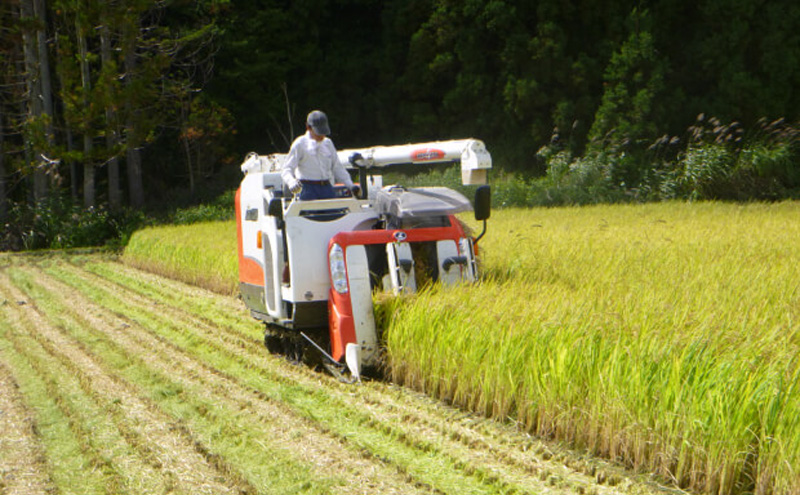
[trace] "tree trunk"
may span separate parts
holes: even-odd
[[[186,156],[189,179],[190,192],[193,197],[195,189],[195,182],[192,161],[191,149],[190,144],[188,138],[185,136],[181,139],[183,143]]]
[[[35,0],[34,7],[36,16],[42,28],[37,33],[37,45],[40,80],[40,86],[43,112],[51,118],[47,124],[47,134],[48,144],[53,145],[53,127],[52,118],[54,114],[53,107],[52,83],[47,46],[47,21],[45,0]]]
[[[112,154],[107,163],[108,171],[108,191],[109,207],[111,211],[118,211],[122,205],[121,191],[119,181],[119,161],[116,154],[119,146],[119,135],[116,114],[112,103],[107,102],[105,108],[106,132],[106,144],[107,148]],[[101,50],[101,60],[104,71],[111,70],[112,57],[111,52],[111,35],[107,19],[105,24],[100,28]],[[113,84],[108,81],[105,84]]]
[[[5,224],[7,217],[7,207],[6,184],[5,157],[4,140],[4,125],[3,108],[0,104],[0,224]]]
[[[67,161],[69,162],[70,184],[70,196],[74,202],[77,202],[79,191],[77,180],[77,165],[74,159],[71,158]],[[69,123],[64,123],[65,128],[64,130],[66,142],[66,149],[70,157],[75,148],[72,130]]]
[[[96,203],[95,184],[95,169],[92,157],[93,142],[92,133],[91,117],[87,116],[84,125],[83,133],[84,155],[83,195],[85,208],[94,207]],[[84,100],[84,105],[88,108],[90,103],[91,91],[90,69],[88,58],[88,52],[86,36],[79,22],[76,25],[78,41],[82,88]]]
[[[39,56],[38,30],[34,32],[30,29],[22,29],[25,74],[27,94],[27,113],[29,121],[36,122],[42,117],[44,100],[42,95],[41,72]],[[38,148],[39,143],[33,143],[33,147],[30,151],[27,162],[28,166],[33,167],[33,200],[37,203],[43,200],[47,193],[47,179],[41,156],[42,150]],[[34,4],[34,0],[20,0],[20,17],[30,22],[35,19],[37,14]]]
[[[144,204],[141,158],[139,147],[140,143],[136,125],[138,110],[132,102],[133,96],[129,94],[126,100],[126,159],[130,206],[140,209]],[[139,20],[138,15],[134,14],[135,18],[126,19],[123,36],[123,45],[126,87],[132,87],[134,80],[136,68],[136,43],[139,27]]]
[[[47,26],[46,9],[44,0],[34,0],[34,9],[35,15],[40,25],[36,35],[38,68],[39,74],[39,87],[40,93],[34,96],[41,99],[42,111],[41,116],[46,118],[44,127],[46,147],[51,149],[53,145],[53,111],[52,88],[46,39],[47,39]],[[52,162],[48,163],[42,155],[45,150],[40,150],[35,159],[39,162],[35,176],[35,193],[38,201],[47,196],[49,187],[49,178],[54,175],[49,168],[56,165]]]
[[[181,139],[186,157],[186,159],[189,179],[190,193],[192,197],[194,195],[195,187],[195,176],[193,168],[193,163],[190,142],[185,129],[181,133]],[[187,109],[190,105],[183,101],[181,103],[181,120],[182,126],[187,126]]]
[[[84,135],[84,148],[83,185],[83,201],[86,208],[94,207],[96,203],[95,186],[95,168],[90,156],[92,152],[92,138],[88,133]]]
[[[144,199],[142,175],[141,155],[139,149],[129,145],[126,154],[127,171],[129,190],[130,205],[134,208],[140,208],[144,206]],[[135,130],[130,126],[127,131],[134,134]]]

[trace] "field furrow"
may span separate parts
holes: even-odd
[[[122,288],[101,293],[95,292],[93,297],[102,297],[103,306],[120,311],[126,310],[144,326],[158,328],[160,333],[178,343],[190,332],[194,341],[194,352],[201,352],[200,345],[209,346],[203,358],[214,362],[217,366],[265,394],[288,405],[297,414],[314,420],[316,424],[360,451],[368,453],[377,460],[393,464],[395,468],[422,486],[458,486],[463,493],[490,493],[504,488],[505,481],[441,452],[433,456],[437,449],[425,439],[411,437],[386,422],[375,421],[373,416],[357,407],[348,407],[320,389],[318,380],[323,377],[316,375],[317,383],[300,389],[291,374],[309,374],[308,369],[289,366],[280,360],[274,360],[289,374],[275,375],[274,379],[266,382],[252,375],[251,368],[274,373],[268,365],[264,365],[265,352],[260,345],[241,341],[241,336],[221,335],[219,329],[198,321],[190,315],[175,314],[178,309],[160,306],[158,315],[148,315],[147,302],[132,294],[121,294]],[[69,280],[69,271],[73,275],[85,275],[74,268],[57,267],[50,270]],[[79,288],[102,283],[88,279],[72,280],[73,286]],[[252,351],[255,359],[243,360],[240,354],[245,347]],[[440,464],[436,470],[429,470],[429,464]],[[181,322],[178,326],[170,322]]]
[[[172,378],[181,389],[181,394],[189,394],[220,411],[216,415],[236,417],[238,425],[245,426],[257,436],[253,442],[275,454],[281,450],[284,458],[294,457],[311,466],[324,469],[328,476],[336,475],[338,488],[352,492],[368,490],[384,493],[414,493],[417,489],[391,468],[358,450],[349,449],[337,437],[329,435],[320,425],[294,414],[282,404],[251,388],[241,386],[239,382],[195,359],[138,324],[107,312],[84,297],[72,293],[61,308],[86,327],[92,329],[98,339],[104,339],[153,371]],[[71,291],[70,287],[43,276],[37,278],[49,292],[63,294]],[[302,440],[302,448],[297,448],[297,443]],[[81,308],[80,312],[70,308]]]
[[[153,275],[96,256],[55,259],[51,257],[16,260],[0,270],[0,293],[5,301],[25,300],[25,304],[4,304],[1,314],[6,327],[0,335],[0,357],[14,356],[6,366],[10,380],[25,372],[31,384],[22,387],[15,402],[20,411],[42,408],[35,401],[45,403],[64,426],[35,440],[45,453],[38,470],[62,492],[83,483],[86,493],[455,493],[650,494],[659,489],[650,478],[632,476],[620,468],[531,437],[509,426],[468,414],[401,387],[373,380],[354,386],[267,353],[262,344],[263,330],[238,301]],[[61,451],[72,451],[71,468],[91,466],[78,476],[62,465]],[[45,391],[37,396],[35,386]]]
[[[352,417],[417,449],[447,457],[462,470],[505,489],[518,489],[522,486],[553,491],[560,480],[568,480],[568,490],[579,486],[581,490],[597,485],[598,479],[612,486],[622,479],[611,466],[558,451],[515,431],[465,415],[423,397],[410,395],[408,391],[380,383],[355,388],[329,380],[327,391],[342,411],[353,410]],[[113,264],[101,265],[91,264],[88,270],[113,279],[119,287],[110,291],[117,292],[131,290],[134,294],[125,294],[124,299],[129,303],[146,293],[162,302],[162,313],[176,312],[169,318],[193,322],[191,326],[200,330],[205,327],[204,338],[214,342],[215,352],[228,353],[233,358],[241,358],[244,366],[256,368],[271,380],[297,386],[302,385],[308,390],[318,390],[320,377],[304,368],[288,367],[285,363],[277,362],[283,369],[276,373],[274,361],[265,356],[258,334],[252,335],[252,322],[247,319],[233,321],[234,334],[226,336],[236,343],[221,339],[213,325],[202,323],[202,319],[189,309],[203,299],[193,297],[195,289],[171,282],[164,284],[141,284],[143,280],[154,276],[128,270],[121,277]],[[599,489],[621,490],[622,486],[606,487],[600,485]],[[248,330],[252,336],[235,335]],[[363,409],[367,414],[357,412]]]
[[[26,284],[27,294],[23,294],[15,287],[5,286],[16,297],[35,297],[38,304],[30,303],[21,307],[19,318],[21,330],[28,329],[28,334],[16,350],[37,355],[40,372],[48,375],[52,393],[61,395],[67,417],[82,445],[82,449],[91,455],[90,464],[98,469],[87,474],[100,478],[109,493],[129,492],[140,493],[233,493],[241,491],[239,486],[227,483],[225,473],[217,469],[196,447],[194,441],[181,431],[180,425],[163,416],[145,399],[141,398],[138,390],[117,376],[113,370],[105,367],[74,333],[82,331],[60,316],[58,307],[53,307],[48,299],[24,273],[16,272],[16,282]]]
[[[43,455],[41,443],[36,432],[34,413],[26,404],[18,383],[0,351],[0,433],[0,493],[14,495],[45,493],[52,488]],[[0,324],[5,325],[11,324],[0,317]]]

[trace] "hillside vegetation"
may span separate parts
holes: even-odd
[[[238,182],[238,165],[248,152],[286,152],[293,139],[303,133],[306,114],[317,107],[328,114],[338,149],[473,137],[485,141],[495,160],[495,168],[530,179],[547,175],[557,186],[552,194],[533,194],[527,206],[595,202],[631,198],[654,200],[666,198],[773,200],[800,196],[798,121],[800,114],[800,13],[795,0],[678,0],[644,4],[639,0],[463,0],[367,0],[292,2],[275,0],[115,1],[87,0],[82,2],[18,0],[0,6],[0,64],[0,224],[7,225],[0,237],[0,251],[94,244],[127,235],[125,208],[155,212],[201,202]]]
[[[389,366],[394,380],[499,419],[511,417],[536,434],[562,439],[608,457],[672,478],[677,484],[709,493],[796,494],[800,481],[793,466],[800,465],[800,371],[796,357],[800,349],[798,314],[800,307],[799,203],[771,204],[677,203],[544,209],[507,209],[494,212],[481,248],[486,279],[477,286],[431,290],[408,299],[384,301],[381,306]],[[208,250],[208,259],[194,258],[187,265],[200,272],[222,254]],[[140,231],[138,243],[166,242],[152,231]],[[231,225],[222,223],[218,235],[223,238]],[[213,234],[205,232],[206,243],[214,245]],[[235,268],[227,274],[235,281]],[[234,247],[225,256],[235,257]]]

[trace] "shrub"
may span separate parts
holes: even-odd
[[[23,203],[12,204],[7,215],[9,219],[0,238],[0,250],[27,250],[51,248],[69,248],[107,245],[116,248],[125,244],[133,231],[144,223],[144,214],[129,209],[113,213],[105,207],[85,208],[75,204],[68,197],[52,196],[34,205]]]
[[[735,163],[735,157],[726,147],[716,144],[689,148],[682,157],[681,162],[683,172],[679,180],[679,184],[685,192],[689,199],[701,199],[718,198],[726,194],[722,189],[732,175]]]

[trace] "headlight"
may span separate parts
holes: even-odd
[[[341,247],[337,244],[332,244],[329,254],[330,273],[332,285],[335,291],[344,295],[348,290],[344,253]]]

